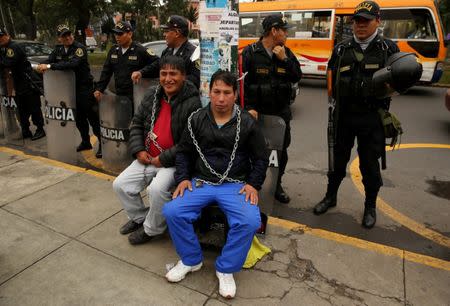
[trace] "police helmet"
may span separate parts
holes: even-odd
[[[373,93],[378,98],[386,98],[392,96],[396,93],[403,93],[421,79],[423,69],[422,66],[418,61],[417,57],[414,53],[398,52],[389,57],[386,63],[386,67],[375,72],[372,78]]]

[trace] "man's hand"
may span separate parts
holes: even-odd
[[[156,157],[151,159],[151,164],[154,166],[160,168],[158,167],[162,167],[162,164],[161,164],[159,156]]]
[[[131,78],[134,84],[137,84],[140,80],[142,77],[142,75],[140,71],[134,71],[131,76]]]
[[[248,184],[245,184],[239,192],[239,194],[245,193],[245,199],[246,203],[250,198],[250,204],[255,205],[259,204],[258,203],[258,191],[252,186]]]
[[[252,110],[247,111],[256,119],[254,120],[258,120],[258,113],[257,111],[252,109]]]
[[[146,165],[151,164],[152,158],[150,154],[146,151],[141,151],[136,154],[136,156],[137,160],[142,164]]]
[[[275,46],[272,51],[276,56],[279,60],[283,60],[287,58],[285,48],[284,46]]]
[[[103,94],[99,90],[95,90],[97,91],[94,91],[94,97],[96,98],[97,102],[100,102],[101,99]]]
[[[36,69],[38,72],[43,73],[47,70],[48,70],[47,65],[48,64],[39,64]]]
[[[184,192],[188,187],[189,191],[192,191],[192,185],[190,180],[183,180],[177,187],[174,192],[172,198],[172,199],[176,199],[178,196],[183,197],[184,193]]]

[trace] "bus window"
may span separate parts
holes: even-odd
[[[430,40],[437,41],[437,36],[436,31],[432,17],[429,11],[425,9],[394,9],[390,10],[381,10],[381,28],[384,36],[391,39],[424,40]]]
[[[253,14],[251,15],[241,15],[240,18],[240,36],[243,37],[258,37],[258,33],[257,30],[259,27],[258,23],[259,17],[258,19],[258,14]]]
[[[353,29],[352,27],[353,23],[352,16],[350,15],[338,15],[340,16],[336,16],[335,31],[335,39],[334,43],[335,45],[349,38],[353,37]]]
[[[289,24],[294,26],[288,30],[288,37],[293,38],[330,38],[331,16],[331,11],[301,11],[296,12],[285,12],[284,14]]]

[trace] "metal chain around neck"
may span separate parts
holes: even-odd
[[[162,87],[158,85],[158,86],[155,91],[153,101],[151,117],[151,122],[150,129],[147,135],[145,143],[149,145],[146,146],[146,150],[148,153],[150,146],[150,140],[154,145],[161,153],[165,150],[161,148],[161,147],[157,142],[153,132],[155,121],[156,108],[156,104],[158,99],[157,95],[161,88]]]
[[[187,126],[194,145],[202,161],[209,171],[220,179],[217,183],[216,183],[201,179],[196,178],[196,180],[210,185],[221,185],[224,181],[236,183],[246,183],[239,180],[233,179],[228,177],[229,171],[231,170],[237,149],[240,137],[241,119],[241,110],[235,105],[237,119],[237,123],[235,141],[228,166],[225,172],[221,174],[215,171],[208,162],[205,157],[197,141],[191,125],[191,120],[194,114],[195,114],[202,109],[196,110],[189,116]]]

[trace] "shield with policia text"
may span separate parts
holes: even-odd
[[[43,79],[45,100],[45,110],[44,115],[47,126],[47,146],[49,158],[77,165],[78,159],[76,148],[80,138],[77,130],[75,121],[76,111],[76,90],[75,75],[73,71],[57,71],[49,70],[44,73]]]
[[[103,158],[103,166],[106,171],[117,174],[124,170],[131,162],[132,158],[128,150],[129,128],[133,114],[133,102],[127,96],[119,96],[107,90],[99,103],[99,110],[101,135]]]
[[[139,82],[138,84],[134,84],[133,87],[134,112],[132,113],[136,113],[138,108],[142,101],[148,89],[159,84],[159,79],[155,78],[151,79],[146,78],[142,78]]]
[[[19,114],[14,87],[14,83],[11,72],[10,68],[4,68],[0,70],[0,82],[1,116],[2,133],[6,143],[20,146],[24,146],[24,142],[22,134],[22,130],[20,125]]]

